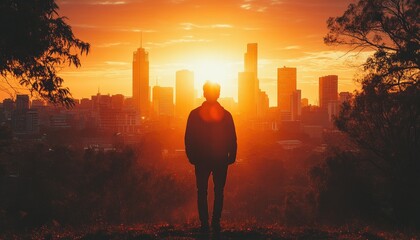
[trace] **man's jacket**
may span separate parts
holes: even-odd
[[[217,102],[212,103],[205,101],[201,106],[191,111],[191,112],[188,118],[185,136],[185,148],[187,156],[190,162],[195,165],[214,166],[232,164],[236,160],[237,142],[235,128],[232,115]]]

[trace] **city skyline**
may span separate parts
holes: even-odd
[[[196,76],[195,88],[198,92],[206,79],[221,82],[221,97],[233,97],[237,102],[237,73],[243,69],[243,54],[247,43],[254,42],[259,44],[259,65],[258,72],[261,90],[267,93],[271,106],[276,106],[276,97],[277,67],[288,66],[298,68],[297,88],[302,90],[302,96],[308,98],[310,104],[318,104],[318,77],[333,74],[340,76],[339,91],[352,91],[357,87],[352,79],[357,72],[357,68],[350,66],[349,56],[343,57],[345,50],[326,46],[322,38],[327,32],[325,20],[331,16],[338,16],[350,4],[350,0],[332,2],[326,1],[233,1],[229,2],[183,1],[158,1],[154,3],[147,1],[71,1],[59,0],[58,4],[60,8],[60,15],[68,17],[68,22],[77,36],[91,43],[92,48],[89,56],[81,58],[82,67],[77,69],[73,68],[65,68],[58,74],[64,78],[64,85],[69,87],[74,97],[78,99],[89,96],[100,88],[101,92],[113,94],[120,93],[130,97],[131,91],[131,63],[133,51],[140,47],[140,36],[143,32],[143,46],[149,53],[151,89],[157,78],[160,86],[175,87],[175,72],[182,69],[192,70]],[[361,53],[358,59],[351,58],[354,67],[364,60],[368,53]],[[6,93],[0,93],[0,100],[9,97]],[[90,13],[95,12],[94,18]]]

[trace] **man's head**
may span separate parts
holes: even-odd
[[[208,81],[207,80],[203,86],[203,94],[207,101],[212,102],[216,102],[220,95],[220,85],[217,83],[215,83]]]

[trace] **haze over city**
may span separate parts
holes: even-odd
[[[69,87],[73,96],[78,99],[94,95],[99,91],[103,94],[122,94],[126,96],[132,96],[132,66],[133,52],[141,46],[149,52],[150,73],[149,80],[151,89],[154,85],[175,87],[175,71],[186,69],[194,72],[195,90],[199,90],[206,79],[222,83],[221,96],[238,99],[238,73],[244,70],[243,58],[247,43],[258,43],[258,77],[261,90],[267,92],[270,106],[277,106],[277,69],[283,66],[297,68],[297,88],[302,90],[302,98],[309,98],[309,104],[318,105],[318,78],[327,75],[338,75],[338,91],[352,91],[358,87],[353,79],[358,70],[357,65],[366,59],[367,53],[345,55],[347,49],[327,46],[322,41],[327,31],[326,19],[331,16],[337,16],[344,11],[351,1],[281,1],[246,0],[242,1],[171,1],[167,0],[151,1],[69,1],[61,0],[57,2],[60,8],[60,15],[68,17],[67,22],[71,25],[75,35],[92,44],[89,56],[81,58],[82,68],[65,68],[58,74],[65,79],[65,86]],[[11,97],[2,91],[0,98]],[[198,98],[202,92],[198,91]]]

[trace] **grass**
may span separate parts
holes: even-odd
[[[72,239],[89,240],[101,240],[103,239],[116,240],[122,239],[127,240],[159,240],[163,239],[168,240],[216,239],[225,240],[240,240],[279,239],[311,239],[315,240],[328,239],[358,239],[362,240],[415,239],[420,239],[420,237],[412,232],[406,233],[395,231],[383,231],[372,229],[368,227],[361,228],[351,227],[288,227],[277,225],[265,225],[265,226],[225,224],[220,235],[211,234],[206,236],[200,234],[196,225],[192,224],[177,225],[165,224],[141,224],[127,226],[123,225],[115,226],[92,226],[81,228],[45,227],[27,232],[13,232],[0,234],[0,239],[41,239],[46,240],[53,239],[68,240]]]

